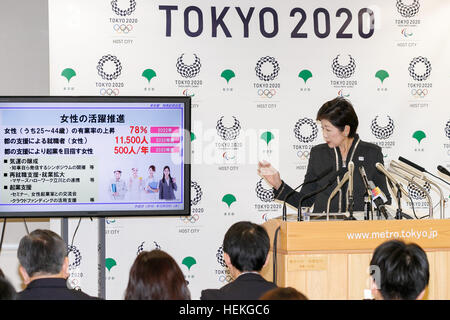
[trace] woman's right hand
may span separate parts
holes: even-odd
[[[279,189],[282,184],[282,181],[279,172],[268,162],[264,160],[259,162],[258,163],[258,167],[257,171],[258,175],[265,179],[271,186],[277,190]]]

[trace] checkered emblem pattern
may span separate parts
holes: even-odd
[[[191,181],[191,189],[194,189],[194,192],[190,194],[194,195],[194,196],[191,200],[191,206],[197,205],[200,201],[202,197],[203,193],[201,188],[198,184],[197,182]]]
[[[274,193],[272,189],[265,189],[262,184],[263,179],[261,179],[257,182],[256,187],[256,193],[259,199],[264,202],[270,202],[274,201]]]
[[[153,246],[150,245],[148,249],[146,250],[161,250],[161,248],[159,244],[155,241],[153,241]],[[138,246],[137,255],[138,255],[145,250],[144,247],[145,241],[144,241]]]
[[[270,56],[266,56],[261,58],[260,58],[255,67],[256,74],[260,80],[265,81],[269,81],[273,80],[277,77],[280,70],[279,64],[275,58]],[[273,64],[272,65],[273,69],[271,73],[267,75],[262,72],[262,66],[267,63]]]
[[[234,122],[233,126],[229,127],[225,127],[222,122],[222,120],[224,116],[222,116],[218,121],[216,127],[217,132],[220,137],[224,140],[233,140],[237,138],[240,132],[241,126],[239,121],[233,115],[234,121]]]
[[[74,256],[74,260],[73,262],[69,264],[69,270],[72,270],[80,266],[82,258],[81,254],[77,247],[73,245],[69,245],[67,249],[68,253],[68,254],[72,252]]]
[[[183,58],[184,54],[183,54],[177,59],[176,66],[177,70],[180,75],[185,78],[192,78],[196,76],[197,76],[200,71],[201,65],[200,60],[196,54],[194,54],[195,59],[193,64],[189,65],[187,65],[183,62]]]
[[[377,116],[372,120],[371,127],[372,134],[378,139],[383,140],[388,139],[393,133],[395,127],[394,125],[394,121],[388,116],[387,115],[388,120],[388,124],[385,126],[380,126],[377,122],[377,120],[379,116]]]
[[[414,0],[412,4],[408,5],[405,5],[402,0],[397,0],[396,4],[397,10],[403,17],[407,18],[415,16],[418,12],[420,7],[420,4],[418,0]]]
[[[135,0],[131,0],[129,1],[130,3],[129,7],[125,10],[123,10],[118,7],[117,0],[112,0],[111,3],[112,9],[115,14],[121,16],[125,16],[129,15],[135,11],[136,6],[136,2]]]
[[[97,66],[98,74],[105,80],[114,80],[118,78],[118,77],[121,73],[122,67],[121,63],[117,57],[109,54],[108,55],[102,56],[102,57],[99,61]],[[103,68],[104,64],[109,61],[113,62],[115,66],[115,70],[113,73],[109,74],[104,72]]]
[[[426,80],[429,76],[431,72],[432,69],[431,64],[427,58],[420,56],[414,58],[413,59],[410,63],[408,70],[410,75],[414,80],[418,81],[422,81]],[[426,69],[424,73],[420,75],[415,72],[415,68],[418,63],[422,63],[425,65],[425,69]]]
[[[416,200],[422,200],[426,198],[426,193],[421,190],[414,184],[410,183],[408,183],[407,189],[411,197]],[[430,184],[427,182],[426,181],[424,185],[421,186],[429,193],[431,189],[431,188]]]
[[[224,254],[223,247],[224,246],[220,246],[218,250],[217,249],[216,257],[217,261],[221,266],[225,268],[226,266],[227,268],[227,266],[224,259],[223,254]]]
[[[299,119],[295,125],[294,130],[295,137],[301,142],[304,143],[308,143],[312,142],[317,138],[318,134],[318,128],[316,123],[310,118],[301,118],[303,119]],[[311,134],[307,136],[303,136],[302,133],[301,127],[305,125],[310,126],[311,130]]]
[[[450,138],[450,119],[446,124],[445,131],[446,136],[449,140]]]
[[[354,73],[356,68],[356,64],[354,59],[353,59],[351,55],[349,55],[350,60],[348,64],[344,66],[339,64],[339,58],[340,54],[333,59],[332,66],[333,73],[339,78],[347,78],[351,77]]]

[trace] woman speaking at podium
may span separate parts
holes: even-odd
[[[310,157],[304,182],[315,180],[328,170],[329,174],[313,183],[306,183],[299,192],[292,193],[293,189],[282,180],[279,173],[270,163],[263,161],[258,164],[258,174],[266,180],[274,189],[275,198],[283,201],[290,194],[286,201],[294,207],[298,207],[300,199],[306,195],[320,189],[328,184],[337,171],[341,170],[341,174],[336,177],[336,182],[331,183],[325,190],[314,196],[304,199],[301,206],[310,207],[314,205],[313,212],[326,212],[328,199],[332,192],[343,176],[350,161],[354,163],[353,187],[354,211],[364,211],[364,200],[367,190],[358,170],[360,166],[364,167],[368,180],[372,182],[384,192],[389,204],[391,200],[388,191],[385,176],[375,168],[376,162],[384,163],[381,147],[361,140],[356,132],[358,125],[358,118],[351,103],[344,98],[338,97],[323,104],[317,114],[316,120],[321,123],[325,143],[314,146],[310,152]],[[340,191],[334,197],[330,204],[330,212],[347,212],[347,189],[348,183],[345,183]]]

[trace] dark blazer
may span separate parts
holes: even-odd
[[[90,296],[80,290],[70,289],[67,287],[66,280],[62,278],[43,278],[31,281],[26,288],[21,292],[17,293],[17,300],[95,300],[99,298]]]
[[[384,175],[376,169],[375,164],[378,162],[384,164],[382,151],[380,147],[374,144],[365,142],[360,140],[358,135],[354,135],[356,136],[348,153],[346,161],[347,166],[351,159],[355,164],[354,175],[354,211],[364,211],[364,197],[367,193],[358,169],[361,166],[363,166],[369,181],[373,181],[375,186],[379,187],[386,196],[389,204],[392,200],[388,191],[386,179]],[[325,143],[315,146],[311,149],[309,161],[304,181],[312,180],[322,172],[328,168],[332,167],[333,171],[328,175],[317,182],[308,184],[302,187],[301,192],[296,192],[288,198],[287,202],[293,206],[298,207],[300,199],[305,195],[319,189],[327,184],[333,174],[344,166],[339,148],[331,148]],[[302,206],[308,207],[314,205],[314,212],[326,212],[328,199],[338,182],[337,177],[335,182],[322,192],[317,195],[303,201]],[[330,204],[330,212],[339,212],[339,201],[341,209],[340,212],[345,212],[347,207],[346,196],[348,182],[343,185],[342,192],[338,192],[332,200]],[[274,190],[276,199],[283,200],[293,189],[283,181],[282,185],[278,190]],[[341,180],[345,172],[345,170],[340,177]],[[356,148],[355,147],[358,141],[359,142]]]
[[[258,300],[265,292],[278,287],[272,282],[266,281],[260,274],[252,273],[244,273],[231,282],[219,289],[207,289],[202,291],[201,294],[200,300]]]
[[[177,189],[177,184],[170,180],[169,184],[167,184],[164,177],[160,180],[158,188],[159,188],[159,199],[172,200],[176,199],[175,198],[175,194],[174,193]]]

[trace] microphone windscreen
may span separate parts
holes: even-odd
[[[439,164],[437,168],[438,170],[439,171],[444,174],[450,176],[450,172],[444,167],[440,165]]]

